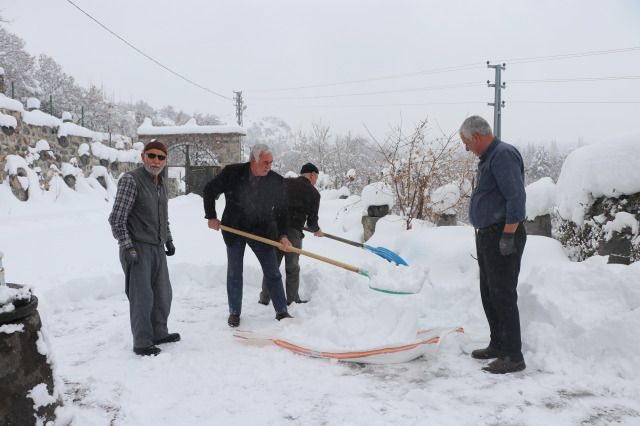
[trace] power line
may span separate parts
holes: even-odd
[[[360,93],[337,95],[312,96],[298,97],[249,97],[249,99],[272,100],[299,99],[307,99],[330,98],[341,97],[358,96],[382,94],[396,93],[418,91],[434,90],[439,89],[458,88],[475,86],[479,86],[485,84],[482,82],[472,82],[468,83],[464,83],[440,86],[436,86],[420,88],[404,89],[390,91],[372,92]]]
[[[449,102],[409,104],[371,104],[349,105],[277,105],[251,104],[255,107],[268,107],[319,108],[333,108],[356,107],[385,107],[408,106],[448,105],[475,104],[486,104],[486,101],[477,102],[475,101],[471,101],[467,102]],[[505,103],[520,103],[531,104],[546,103],[569,104],[640,104],[640,101],[508,101]]]
[[[408,77],[448,72],[462,71],[481,68],[485,68],[485,64],[477,64],[473,64],[461,65],[424,71],[379,77],[325,84],[272,89],[249,90],[244,92],[284,91],[287,90],[296,90],[341,85],[365,82]],[[638,51],[640,50],[640,47],[634,47],[614,49],[601,51],[586,52],[570,54],[512,59],[493,62],[507,62],[511,65],[532,62],[538,62],[556,60],[569,59],[588,56],[593,56]]]
[[[463,65],[445,68],[431,70],[411,73],[379,77],[365,79],[334,83],[286,88],[272,89],[250,90],[244,92],[254,92],[277,91],[296,90],[341,85],[373,81],[398,78],[415,76],[419,75],[434,74],[446,72],[461,71],[473,69],[483,68],[484,64],[469,64],[467,65]]]
[[[147,58],[168,71],[193,85],[215,95],[229,100],[233,100],[233,99],[214,92],[209,89],[202,86],[192,81],[170,69],[152,58],[135,47],[121,37],[116,34],[76,5],[70,0],[66,0],[74,6],[84,14],[116,37],[135,50]]]
[[[248,99],[257,100],[291,100],[331,98],[344,97],[359,96],[410,92],[442,89],[461,88],[484,85],[484,83],[469,82],[456,84],[418,88],[403,89],[388,91],[358,93],[335,95],[312,96],[290,97],[248,97]],[[511,84],[526,83],[538,83],[561,82],[580,82],[603,81],[628,80],[635,79],[640,79],[640,76],[613,76],[611,77],[593,77],[566,79],[550,79],[528,80],[510,80],[507,82]]]

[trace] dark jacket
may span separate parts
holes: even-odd
[[[495,224],[504,222],[508,224],[518,223],[524,221],[526,216],[525,208],[526,202],[524,163],[519,151],[512,145],[506,143],[495,137],[480,158],[477,171],[476,186],[472,193],[469,208],[469,216],[471,224],[475,227],[481,229]]]
[[[289,227],[289,221],[283,177],[270,170],[267,175],[260,178],[256,185],[252,186],[249,179],[250,169],[250,163],[229,164],[213,179],[205,185],[203,192],[205,219],[218,219],[215,207],[216,198],[221,192],[225,194],[226,205],[220,224],[239,230],[251,233],[265,238],[276,239],[278,235],[286,235]],[[226,231],[222,231],[225,244],[229,246],[235,242],[237,235]],[[274,217],[277,224],[277,235],[271,226]]]
[[[308,178],[304,176],[300,176],[296,178],[288,178],[284,179],[287,201],[289,212],[290,227],[301,231],[306,222],[308,228],[314,232],[318,231],[320,228],[318,224],[318,211],[321,197],[320,194]]]

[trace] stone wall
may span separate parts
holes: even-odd
[[[106,159],[100,159],[89,152],[81,156],[77,154],[82,143],[91,146],[94,142],[93,138],[74,135],[69,135],[58,138],[58,127],[38,126],[25,123],[21,112],[0,108],[0,113],[14,117],[17,122],[16,128],[2,127],[0,134],[0,183],[9,178],[6,163],[6,155],[17,155],[26,159],[30,155],[29,148],[35,148],[37,143],[41,140],[46,140],[51,150],[39,152],[39,159],[34,159],[30,165],[31,169],[38,170],[44,188],[48,190],[50,180],[62,167],[63,162],[75,164],[82,169],[85,177],[90,177],[94,166],[105,166],[114,178],[118,178],[120,174],[137,168],[141,164],[132,162],[121,163],[117,161],[111,162]],[[15,187],[20,184],[17,179],[11,179],[13,192],[21,199],[25,198],[22,189]]]

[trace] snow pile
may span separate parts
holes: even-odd
[[[2,94],[0,94],[0,108],[2,108],[14,111],[24,111],[24,108],[21,102],[7,97],[6,95]]]
[[[399,310],[387,300],[381,300],[376,308],[364,322],[360,311],[353,311],[342,314],[326,310],[299,325],[291,323],[283,327],[272,327],[273,332],[283,339],[290,339],[297,342],[311,344],[331,350],[342,350],[346,349],[355,350],[393,344],[413,342],[419,329],[418,318],[414,310],[407,308]]]
[[[536,217],[550,214],[556,203],[556,185],[550,177],[545,177],[529,185],[525,188],[526,194],[526,219],[530,221],[534,220]]]
[[[12,302],[19,300],[24,300],[28,301],[31,299],[31,295],[30,288],[26,286],[18,288],[15,288],[4,285],[5,286],[0,285],[0,306],[10,304],[12,307],[9,311],[13,310]]]
[[[371,279],[369,285],[371,288],[389,291],[407,293],[419,293],[425,283],[429,283],[428,273],[430,269],[424,265],[418,264],[414,264],[410,266],[397,265],[393,262],[379,262],[374,262],[365,263],[362,267],[369,275]]]
[[[62,120],[72,120],[72,116],[70,112],[66,111],[62,113]]]
[[[622,194],[634,194],[640,192],[640,133],[637,132],[608,138],[594,144],[583,147],[571,152],[563,164],[561,173],[556,186],[557,202],[559,212],[563,219],[572,221],[579,225],[583,225],[585,208],[591,201],[590,197],[597,198],[604,196],[609,197],[617,197]]]
[[[288,171],[284,176],[286,178],[295,178],[299,176],[298,174],[292,171]]]
[[[141,151],[136,149],[128,150],[118,150],[118,149],[109,147],[100,142],[94,142],[91,146],[91,150],[94,156],[98,157],[98,158],[107,160],[111,163],[117,161],[122,162],[142,163],[141,155]],[[83,149],[83,154],[78,153],[82,155],[85,153]]]
[[[18,176],[18,179],[23,189],[27,191],[30,199],[32,195],[36,195],[41,192],[37,190],[40,188],[40,180],[35,170],[30,168],[26,159],[16,155],[8,155],[6,158],[6,167],[9,175],[15,175],[18,173],[18,169],[23,169],[26,173],[26,177],[22,176]],[[8,179],[5,183],[9,184]]]
[[[90,148],[88,144],[84,143],[81,143],[78,149],[78,156],[87,155],[89,155],[90,151]]]
[[[106,189],[109,198],[113,198],[114,199],[117,193],[117,181],[115,181],[105,167],[101,166],[94,166],[90,178],[95,179],[95,183],[91,182],[90,181],[90,185],[96,189],[99,187],[102,188],[102,187],[97,180],[100,176],[103,178],[107,188]]]
[[[434,212],[441,214],[445,214],[449,215],[456,214],[455,206],[457,205],[460,199],[460,190],[456,184],[447,184],[433,191],[431,195],[431,202]]]
[[[351,191],[346,187],[342,187],[338,190],[341,198],[347,198],[351,195]]]
[[[28,154],[25,158],[28,164],[32,164],[36,160],[40,159],[40,153],[43,151],[49,151],[49,156],[54,157],[53,153],[50,151],[50,147],[49,143],[45,140],[39,140],[34,148],[28,147]]]
[[[631,214],[626,212],[616,212],[614,220],[607,223],[603,226],[603,230],[606,234],[605,235],[605,240],[608,241],[612,238],[613,232],[621,233],[624,228],[630,228],[633,235],[637,235],[639,230],[639,226],[638,222],[635,217]]]
[[[0,126],[3,127],[16,128],[17,126],[17,121],[15,117],[8,115],[7,115],[0,113]]]
[[[78,125],[71,122],[61,123],[60,122],[59,127],[57,134],[58,138],[65,136],[72,135],[89,138],[97,142],[105,140],[105,136],[104,133],[92,131],[84,127]]]
[[[326,190],[320,191],[321,199],[323,201],[327,201],[339,199],[341,194],[339,190],[333,189],[328,189]]]
[[[47,114],[42,111],[36,109],[32,111],[23,111],[22,114],[24,123],[37,126],[45,126],[53,128],[58,127],[63,124],[61,120],[51,115]]]
[[[393,207],[394,201],[393,191],[391,187],[382,181],[380,181],[366,186],[362,191],[362,199],[363,209],[367,210],[369,206],[373,206],[388,205],[390,210]]]
[[[41,102],[36,98],[28,98],[27,101],[27,108],[29,109],[36,108],[34,109],[39,109],[41,105]]]
[[[211,134],[228,133],[246,135],[246,130],[242,127],[236,124],[232,124],[212,126],[198,126],[194,118],[192,118],[182,126],[169,126],[157,127],[153,126],[151,118],[147,117],[137,131],[137,135],[166,135],[189,134]]]

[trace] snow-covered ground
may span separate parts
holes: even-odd
[[[381,341],[384,331],[373,326],[381,308],[392,313],[384,317],[397,322],[414,313],[419,329],[461,326],[466,332],[446,335],[435,350],[410,362],[385,365],[354,364],[300,356],[274,345],[261,345],[236,339],[227,325],[226,252],[220,233],[207,229],[201,198],[192,194],[169,201],[171,228],[177,250],[169,262],[174,295],[169,330],[182,334],[182,342],[162,346],[163,353],[156,357],[139,357],[133,354],[123,276],[107,219],[113,201],[104,201],[104,194],[77,193],[65,187],[23,203],[14,198],[7,184],[0,185],[0,244],[8,282],[32,285],[40,301],[39,310],[64,387],[65,407],[59,411],[59,424],[88,425],[429,425],[640,425],[640,262],[630,266],[607,265],[605,258],[595,257],[581,263],[569,262],[556,240],[532,236],[528,238],[520,278],[520,309],[527,369],[520,373],[498,376],[480,371],[485,362],[470,358],[470,351],[488,344],[488,328],[479,297],[473,230],[468,227],[433,228],[414,221],[414,229],[406,232],[397,217],[390,216],[378,222],[376,234],[367,244],[393,249],[412,265],[429,268],[429,277],[418,294],[399,296],[370,290],[367,278],[302,256],[301,296],[310,303],[290,306],[291,315],[311,325],[301,338],[320,344],[353,347]],[[321,203],[320,226],[327,233],[362,241],[361,206],[355,198],[327,200]],[[257,304],[261,275],[255,256],[248,250],[245,259],[245,286],[241,329],[260,330],[276,324],[273,307]],[[382,268],[387,262],[371,253],[324,238],[307,235],[302,248],[361,268]]]

